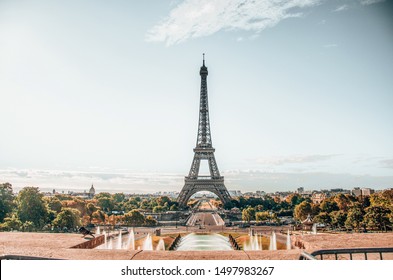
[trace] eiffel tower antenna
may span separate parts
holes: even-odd
[[[187,202],[191,196],[197,192],[204,191],[208,191],[216,194],[223,203],[224,204],[230,201],[230,196],[224,184],[224,177],[221,176],[214,155],[215,150],[212,145],[210,126],[208,102],[207,81],[208,71],[205,65],[205,55],[203,52],[203,64],[200,69],[201,83],[200,100],[199,119],[196,146],[194,149],[194,156],[188,176],[185,177],[185,184],[180,193],[178,199],[179,207],[187,207]],[[207,160],[209,168],[210,174],[209,176],[200,176],[199,172],[201,160]]]

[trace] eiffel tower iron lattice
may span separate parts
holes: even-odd
[[[203,64],[200,69],[201,83],[200,101],[199,120],[196,146],[194,149],[194,156],[189,174],[185,178],[185,184],[178,197],[178,202],[180,207],[184,207],[187,206],[187,202],[193,194],[202,191],[208,191],[217,195],[224,204],[231,201],[229,193],[224,184],[224,177],[221,176],[214,155],[215,150],[212,145],[209,116],[207,86],[207,79],[208,71],[205,65],[205,59],[203,53]],[[207,160],[210,172],[210,176],[200,176],[199,173],[200,165],[202,160]]]

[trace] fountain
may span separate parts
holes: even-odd
[[[277,248],[276,235],[274,231],[273,230],[271,237],[270,235],[270,239],[269,250],[277,250]]]
[[[291,249],[291,241],[289,229],[288,228],[287,234],[286,245],[286,249],[289,250]]]
[[[122,232],[120,228],[119,233],[117,240],[117,244],[116,249],[122,249]]]
[[[152,239],[152,238],[150,234],[149,232],[146,238],[143,243],[142,248],[142,250],[151,250],[149,251],[153,250]]]
[[[101,227],[97,226],[96,234],[101,234],[100,228]]]
[[[135,235],[133,229],[131,229],[131,232],[130,230],[129,235],[127,241],[126,247],[125,249],[135,250]]]
[[[163,239],[161,237],[156,248],[157,251],[165,251],[165,244]]]
[[[107,245],[107,249],[113,249],[113,238],[109,238],[109,241]]]
[[[262,242],[259,241],[260,238],[258,236],[256,232],[254,235],[251,233],[249,234],[250,238],[248,243],[247,241],[244,245],[244,250],[261,250],[262,248]]]
[[[312,234],[316,235],[317,233],[317,226],[315,222],[312,227]]]

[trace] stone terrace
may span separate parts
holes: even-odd
[[[0,232],[0,255],[17,255],[64,259],[85,260],[128,260],[132,259],[137,260],[151,260],[170,259],[174,260],[181,259],[196,259],[200,260],[209,259],[261,259],[284,260],[294,260],[298,259],[301,251],[300,249],[272,251],[193,251],[189,252],[173,251],[113,250],[85,249],[80,249],[70,248],[87,241],[79,234],[30,233],[12,232]],[[292,241],[300,242],[309,253],[319,249],[338,248],[375,247],[393,247],[393,233],[372,233],[368,234],[331,234],[303,235],[293,236]],[[388,259],[393,259],[390,255]]]

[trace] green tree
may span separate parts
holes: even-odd
[[[295,219],[302,221],[306,219],[309,214],[311,215],[312,213],[312,208],[311,203],[307,201],[304,201],[295,207],[294,214]]]
[[[31,221],[36,228],[42,228],[45,224],[47,220],[48,211],[45,203],[43,199],[43,194],[39,192],[39,188],[33,187],[24,187],[19,193],[17,197],[18,205],[17,213],[19,218],[23,223],[27,221]]]
[[[21,229],[23,224],[15,214],[10,217],[8,217],[4,218],[4,222],[2,225],[3,230],[19,230]]]
[[[70,229],[78,227],[81,225],[81,214],[79,210],[72,208],[64,208],[57,216],[55,220],[53,222],[54,226],[56,226],[62,229],[65,228]]]
[[[108,213],[109,212],[113,211],[115,205],[114,201],[112,197],[99,197],[97,200],[97,205],[104,211]]]
[[[49,209],[54,211],[58,213],[62,210],[62,204],[58,197],[44,197],[44,199],[46,202]]]
[[[313,221],[319,223],[325,224],[326,225],[330,225],[331,223],[331,219],[330,215],[326,212],[321,212],[316,216],[314,217]]]
[[[364,214],[364,212],[361,207],[360,203],[355,203],[349,210],[347,216],[347,218],[345,224],[346,227],[351,228],[357,229],[359,232],[360,228],[360,227],[364,226],[363,218]]]
[[[0,223],[4,221],[4,218],[12,212],[15,206],[14,200],[14,196],[12,188],[12,185],[9,183],[3,183],[5,184],[0,184]]]
[[[339,209],[338,205],[337,204],[334,200],[332,201],[328,199],[323,200],[319,206],[321,212],[329,213],[334,211],[338,211]]]
[[[341,228],[345,226],[345,222],[347,218],[347,214],[344,211],[340,210],[339,211],[335,211],[330,213],[331,221],[333,227],[336,227]]]
[[[124,215],[124,221],[127,225],[134,226],[141,226],[145,222],[145,218],[138,210],[134,209]]]
[[[116,193],[113,195],[113,199],[115,203],[120,203],[124,201],[125,199],[125,194],[123,193]]]
[[[364,217],[364,220],[367,225],[371,228],[375,228],[386,231],[386,227],[387,225],[391,225],[389,219],[389,215],[391,214],[391,210],[389,208],[382,206],[371,206],[365,209],[366,213]]]

